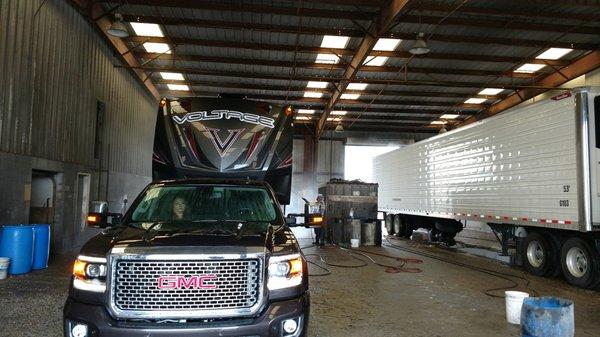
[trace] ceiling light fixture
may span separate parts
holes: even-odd
[[[345,93],[340,96],[341,99],[357,100],[360,96],[360,94],[353,94]]]
[[[176,84],[167,84],[167,85],[170,90],[183,91],[189,91],[189,89],[188,85]]]
[[[464,101],[465,104],[480,104],[486,101],[486,99],[484,98],[470,98]]]
[[[179,80],[183,81],[184,79],[183,74],[179,73],[165,72],[160,72],[161,77],[165,80]]]
[[[534,73],[545,67],[545,65],[543,64],[535,64],[527,63],[525,64],[524,64],[515,70],[514,71],[514,72],[519,73]]]
[[[384,56],[367,56],[364,62],[363,61],[363,65],[370,66],[383,66],[386,62],[388,59],[388,57]]]
[[[314,114],[315,112],[315,110],[311,109],[298,109],[298,114]]]
[[[439,118],[444,119],[455,119],[459,117],[459,115],[457,114],[444,114]]]
[[[337,111],[331,111],[331,115],[333,115],[342,116],[347,114],[347,111],[339,110],[335,110]]]
[[[169,45],[165,43],[146,42],[142,44],[148,53],[171,54],[171,49]]]
[[[328,86],[328,82],[316,81],[310,81],[307,83],[307,87],[310,88],[320,88],[322,89],[327,87]]]
[[[317,53],[316,63],[329,64],[337,64],[339,61],[339,57],[333,54],[319,53],[318,55]]]
[[[308,91],[304,93],[304,97],[313,98],[321,98],[323,95],[323,93],[321,92]]]
[[[346,89],[349,90],[365,90],[368,85],[369,84],[363,83],[349,83]]]
[[[504,89],[498,88],[486,88],[478,92],[478,95],[496,95],[504,91]]]
[[[338,124],[335,129],[336,134],[337,133],[341,133],[344,132],[344,129],[342,125],[340,124]]]
[[[162,30],[158,24],[150,23],[130,22],[130,24],[135,33],[139,36],[156,37],[164,37]]]
[[[536,59],[557,60],[563,57],[572,51],[573,51],[573,49],[567,48],[550,48],[545,51],[536,57]]]
[[[349,38],[348,36],[343,36],[325,35],[323,38],[321,45],[321,48],[329,48],[342,49],[346,48]]]
[[[107,33],[113,36],[121,38],[124,38],[129,36],[129,32],[128,32],[127,28],[123,22],[123,18],[121,14],[117,13],[113,15],[115,20],[107,31]]]
[[[430,50],[427,45],[427,43],[424,38],[424,33],[419,33],[415,42],[413,46],[409,51],[411,54],[416,55],[421,55],[426,54],[430,52]]]
[[[386,38],[379,38],[377,42],[373,48],[374,51],[394,51],[397,47],[401,41],[400,39]]]

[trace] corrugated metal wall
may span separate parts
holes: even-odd
[[[1,0],[0,5],[0,151],[92,166],[98,165],[94,158],[94,143],[96,119],[96,100],[106,102],[106,113],[104,131],[104,169],[146,176],[151,176],[151,156],[157,104],[139,83],[131,75],[127,69],[114,67],[121,64],[108,45],[89,23],[64,0],[48,0],[44,3],[40,0]],[[110,159],[106,158],[110,149]]]

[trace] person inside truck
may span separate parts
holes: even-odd
[[[180,196],[176,196],[173,200],[172,205],[172,219],[175,220],[184,220],[186,213],[187,205],[184,197]]]

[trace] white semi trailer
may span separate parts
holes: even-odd
[[[552,98],[523,106],[518,106],[498,115],[379,156],[374,161],[374,176],[379,185],[378,207],[389,215],[387,221],[396,224],[387,230],[408,238],[414,229],[422,227],[431,229],[434,239],[451,242],[465,220],[486,222],[498,236],[503,246],[503,252],[507,254],[509,239],[517,239],[517,257],[528,271],[538,276],[550,276],[562,273],[569,283],[588,289],[600,286],[600,88],[585,87],[562,93]]]

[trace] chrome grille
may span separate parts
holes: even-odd
[[[113,293],[113,303],[120,311],[173,311],[196,310],[233,310],[253,307],[259,300],[261,276],[260,259],[247,259],[245,260],[220,260],[216,261],[180,260],[157,261],[151,260],[117,260],[115,266]],[[190,287],[182,287],[175,289],[160,289],[157,282],[160,277],[184,277],[188,281],[192,276],[213,275],[215,277],[204,281],[206,288]]]

